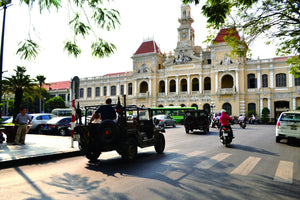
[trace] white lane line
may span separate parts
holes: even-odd
[[[185,154],[180,155],[180,157],[177,157],[164,162],[162,164],[168,165],[177,164],[182,164],[182,161],[188,158],[189,158],[193,157],[198,156],[205,153],[205,151],[195,151]]]
[[[258,163],[261,159],[262,158],[257,157],[253,157],[251,156],[249,157],[242,163],[230,173],[232,174],[236,174],[243,175],[245,176],[249,174]]]
[[[293,162],[285,161],[280,161],[275,174],[274,181],[276,181],[288,183],[293,183]]]
[[[203,169],[208,169],[210,168],[219,162],[225,159],[231,155],[233,154],[227,153],[220,153],[215,156],[211,158],[204,161],[203,161],[195,166],[196,168]]]

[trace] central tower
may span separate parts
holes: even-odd
[[[194,29],[192,28],[192,24],[194,21],[192,17],[191,16],[191,9],[189,5],[182,5],[181,8],[181,18],[178,19],[180,26],[178,29],[178,39],[177,46],[175,50],[176,57],[177,56],[183,54],[189,56],[193,55],[194,43]]]

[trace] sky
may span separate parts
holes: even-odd
[[[30,13],[31,17],[30,19],[28,9],[25,4],[20,5],[18,0],[12,0],[12,5],[7,8],[6,15],[4,45],[3,76],[8,77],[12,75],[17,65],[26,67],[28,73],[33,79],[38,75],[44,75],[47,82],[67,81],[76,75],[80,78],[100,76],[110,73],[132,71],[133,64],[131,58],[145,39],[152,38],[158,44],[162,52],[168,53],[176,48],[178,35],[177,29],[179,26],[181,0],[115,0],[111,2],[104,1],[104,7],[116,8],[120,13],[120,27],[113,31],[109,32],[99,29],[97,32],[102,38],[116,45],[117,51],[109,57],[100,59],[91,57],[90,44],[90,38],[80,40],[82,51],[81,55],[77,58],[69,56],[67,52],[63,51],[64,42],[71,37],[70,30],[68,24],[68,15],[66,10],[60,9],[57,13],[55,9],[50,12],[46,11],[41,14],[36,6]],[[194,20],[192,26],[195,31],[195,45],[205,47],[208,45],[203,43],[208,35],[208,31],[206,28],[206,19],[201,13],[201,6],[191,5],[191,14]],[[40,45],[40,51],[38,56],[35,60],[29,61],[21,60],[16,53],[20,41],[28,38],[29,29],[30,31],[30,37]],[[253,59],[261,58],[260,59],[276,57],[274,47],[265,45],[263,39],[259,39],[251,46]],[[0,12],[0,28],[2,24],[3,9]]]

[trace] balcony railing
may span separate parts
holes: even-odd
[[[235,88],[221,88],[220,90],[220,94],[234,94],[235,92]]]

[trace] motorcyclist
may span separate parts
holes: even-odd
[[[231,118],[230,116],[226,114],[226,110],[224,109],[222,109],[221,112],[220,120],[221,124],[220,133],[219,131],[219,136],[221,139],[222,135],[222,131],[223,127],[225,127],[230,130],[230,131],[232,138],[234,138],[232,130],[230,125],[229,122],[230,121],[232,120],[232,116]]]
[[[246,117],[242,114],[241,113],[238,119],[239,124],[242,122],[246,121],[245,118]]]

